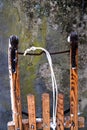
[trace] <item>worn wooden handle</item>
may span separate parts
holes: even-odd
[[[76,54],[78,47],[78,36],[76,32],[72,32],[70,36],[71,46],[71,64],[72,68],[75,68],[77,66],[76,61]]]

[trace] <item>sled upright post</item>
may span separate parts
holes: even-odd
[[[22,130],[22,118],[21,103],[20,88],[19,74],[18,61],[18,46],[19,40],[17,36],[13,35],[12,35],[9,40],[8,55],[8,62],[9,70],[10,86],[11,100],[12,110],[12,114],[13,120],[15,124],[15,129],[21,128],[19,129]]]
[[[71,130],[78,130],[78,36],[76,32],[72,32],[70,36],[71,47],[70,50],[70,111],[71,125]]]

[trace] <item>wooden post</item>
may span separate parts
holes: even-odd
[[[17,55],[18,49],[18,44],[19,40],[18,40],[17,36],[14,36],[14,35],[10,37],[9,41],[8,56],[8,60],[9,72],[10,84],[11,98],[12,112],[13,120],[15,124],[15,129],[20,128],[20,130],[22,130],[22,116],[21,105],[20,90],[20,85],[19,76],[18,61],[18,53]]]
[[[57,111],[57,130],[64,130],[64,95],[60,93],[58,94],[58,98]]]
[[[70,111],[71,125],[71,130],[78,130],[78,71],[77,73],[78,69],[78,36],[76,32],[72,32],[70,36],[71,45],[70,52],[70,66],[71,64],[70,69]]]
[[[35,100],[34,95],[31,95],[31,94],[27,96],[28,106],[28,111],[29,125],[29,130],[36,130],[36,117],[35,104]]]
[[[50,107],[49,94],[45,93],[42,95],[42,108],[43,122],[43,130],[50,130]]]

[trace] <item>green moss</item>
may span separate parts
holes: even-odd
[[[47,31],[47,18],[45,17],[43,17],[42,28],[42,34],[41,32],[42,36],[42,38],[43,48],[46,41]]]
[[[8,6],[4,12],[3,12],[6,17],[7,22],[10,29],[6,34],[8,37],[13,34],[17,35],[19,38],[19,51],[20,51],[24,52],[25,50],[26,49],[30,47],[31,45],[31,41],[33,38],[32,31],[27,28],[26,30],[25,26],[22,26],[26,23],[21,23],[24,21],[21,21],[20,15],[21,15],[17,8],[13,7],[14,6],[12,4]],[[38,64],[40,63],[41,57],[42,56],[32,56],[34,57],[29,56],[23,57],[25,56],[19,56],[19,62],[20,76],[20,80],[21,90],[22,98],[27,97],[25,96],[29,93],[31,93],[35,94],[34,85],[35,79],[37,78],[36,76],[36,72],[38,68]],[[41,29],[40,28],[38,33],[39,35],[40,33],[40,37],[37,36],[34,40],[32,44],[35,46],[38,46],[45,47],[46,38],[47,32],[47,22],[45,17],[43,17],[41,27],[40,25]],[[39,50],[35,52],[39,52],[42,50]],[[25,101],[27,99],[23,99],[25,103]],[[41,38],[41,41],[38,39]],[[31,63],[32,61],[32,65],[30,65]]]
[[[30,93],[34,94],[35,96],[36,94],[34,87],[35,80],[37,77],[36,72],[38,68],[38,64],[39,64],[42,57],[43,56],[24,56],[26,57],[21,56],[19,57],[20,73],[20,78],[22,94],[23,102],[26,103],[26,95]],[[42,23],[41,28],[43,29],[39,30],[41,41],[39,41],[39,37],[37,36],[34,40],[33,44],[34,46],[38,46],[45,47],[46,35],[47,29],[47,25],[46,20],[44,17]],[[31,31],[29,32],[30,31],[25,29],[25,32],[22,33],[21,38],[21,43],[19,45],[19,49],[23,51],[28,48],[29,48],[30,44],[29,44],[32,38],[32,34]],[[35,51],[39,53],[42,50],[39,50]]]

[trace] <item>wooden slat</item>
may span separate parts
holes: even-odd
[[[28,119],[23,119],[22,122],[23,126],[23,130],[29,130],[29,123]]]
[[[42,95],[42,108],[43,122],[43,130],[50,130],[50,103],[49,94],[45,93]]]
[[[72,124],[72,122],[70,118],[70,116],[66,116],[64,119],[64,127],[66,128],[70,128]],[[84,117],[78,117],[78,126],[79,128],[83,128],[84,126],[85,120],[84,122]]]
[[[38,129],[42,129],[43,127],[43,119],[41,118],[36,118],[36,128]]]
[[[27,96],[28,106],[28,112],[29,118],[28,116],[29,120],[29,130],[33,130],[31,129],[36,130],[36,117],[35,104],[35,100],[34,95],[31,95],[31,94]]]
[[[72,126],[71,124],[71,130],[78,130],[78,71],[77,73],[78,67],[78,37],[76,32],[72,32],[71,35],[70,40],[71,38],[71,42],[70,57],[70,66],[71,64],[70,69],[70,114]]]
[[[8,130],[15,130],[15,123],[13,121],[9,121],[11,122],[8,122],[7,126]]]
[[[57,130],[64,130],[64,95],[60,93],[58,94],[58,98],[57,111]]]
[[[79,128],[83,128],[85,125],[85,121],[84,117],[78,117],[78,124]]]
[[[36,128],[38,129],[42,129],[43,127],[43,122],[42,118],[36,118]],[[23,126],[23,130],[29,130],[29,120],[28,119],[24,119],[22,120]]]
[[[71,130],[78,130],[78,82],[77,71],[75,69],[71,69],[71,82],[70,80],[71,84],[70,95],[70,114],[72,123]]]

